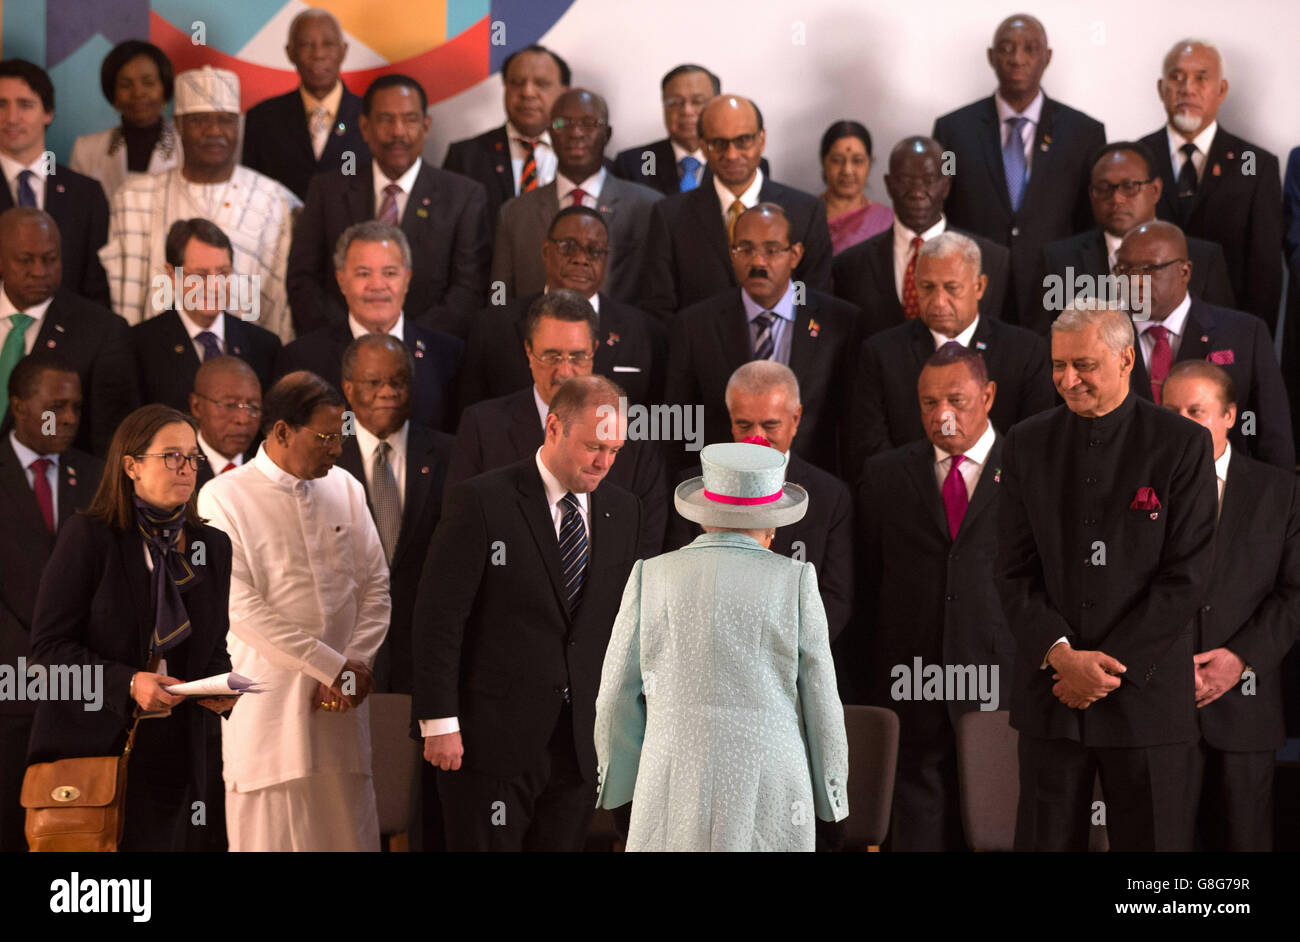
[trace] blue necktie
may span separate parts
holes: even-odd
[[[18,205],[24,207],[37,207],[36,195],[30,183],[30,181],[35,175],[31,170],[22,170],[18,176]]]
[[[199,332],[196,336],[204,351],[203,360],[206,361],[215,357],[221,356],[222,352],[216,334],[208,330],[204,330]]]
[[[1005,119],[1011,130],[1002,152],[1006,182],[1013,212],[1018,211],[1022,203],[1027,175],[1027,170],[1022,130],[1028,119],[1023,117]]]
[[[559,547],[561,558],[563,582],[570,613],[575,609],[580,599],[588,555],[588,544],[586,530],[580,513],[578,499],[571,493],[566,493],[559,503],[564,507],[559,536]]]
[[[698,185],[697,172],[700,167],[700,161],[693,156],[687,155],[680,162],[682,173],[679,190],[684,193],[695,189]]]

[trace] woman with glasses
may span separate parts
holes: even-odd
[[[822,137],[820,148],[822,176],[827,188],[821,197],[826,206],[834,255],[891,227],[894,215],[889,207],[871,200],[865,194],[872,161],[872,142],[867,128],[857,121],[840,120],[831,125]]]
[[[80,700],[47,700],[37,705],[29,747],[29,763],[122,753],[137,714],[155,714],[139,721],[128,765],[123,834],[119,850],[177,851],[209,847],[208,827],[194,825],[195,802],[221,802],[222,795],[210,793],[207,742],[217,714],[231,710],[233,699],[202,699],[192,704],[166,691],[165,686],[230,671],[226,642],[232,557],[229,537],[199,519],[195,504],[195,470],[202,461],[192,418],[155,403],[131,412],[118,428],[110,445],[105,471],[89,510],[68,520],[61,530],[38,592],[32,634],[33,658],[48,669],[74,666],[83,679]]]

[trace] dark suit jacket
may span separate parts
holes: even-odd
[[[441,516],[444,482],[453,441],[453,437],[412,422],[408,425],[402,521],[390,568],[390,593],[392,604],[389,630],[376,658],[374,671],[377,692],[408,693],[412,692],[412,619],[426,556],[432,536]],[[367,490],[367,505],[374,511],[356,436],[347,436],[343,442],[343,451],[338,464],[354,476]]]
[[[455,382],[465,344],[457,338],[412,322],[409,317],[404,322],[403,341],[414,357],[415,373],[412,395],[412,417],[419,423],[438,429],[453,427],[456,419]],[[275,378],[297,370],[310,370],[323,378],[342,391],[341,365],[344,352],[353,340],[349,324],[345,321],[312,332],[295,340],[281,350],[276,360]]]
[[[31,660],[30,637],[39,581],[55,544],[55,535],[48,531],[31,486],[6,433],[0,437],[0,518],[6,522],[0,534],[0,664],[16,666],[19,656]],[[89,505],[103,472],[104,461],[71,448],[60,457],[57,491],[58,523],[60,530],[72,516]],[[31,714],[35,708],[33,702],[4,699],[0,701],[0,714]]]
[[[670,139],[666,138],[638,147],[630,148],[618,153],[614,161],[614,172],[622,179],[648,186],[670,196],[679,193],[681,176],[676,163],[676,158]],[[652,173],[645,173],[646,153],[653,154],[654,161]],[[766,158],[760,158],[760,168],[766,177],[770,175],[770,167]]]
[[[79,373],[83,399],[83,412],[75,446],[84,451],[103,457],[119,422],[140,404],[128,325],[120,316],[65,289],[59,289],[42,319],[33,350],[52,350],[65,358]],[[9,429],[7,416],[3,428]]]
[[[531,382],[527,387],[505,396],[482,401],[464,410],[450,460],[446,484],[449,501],[452,486],[482,473],[531,457],[544,442],[544,431],[533,397],[533,386]],[[656,441],[627,440],[606,476],[610,482],[635,495],[641,502],[637,558],[649,558],[659,554],[662,548],[668,511],[667,479],[662,453]]]
[[[1201,595],[1202,603],[1196,617],[1195,649],[1199,653],[1224,646],[1243,659],[1256,675],[1252,693],[1246,693],[1240,684],[1197,712],[1203,738],[1213,748],[1232,751],[1272,751],[1284,743],[1281,661],[1295,641],[1300,624],[1300,496],[1294,471],[1277,469],[1242,455],[1233,446],[1216,533],[1213,576]]]
[[[76,172],[60,164],[56,164],[54,175],[46,179],[44,210],[56,221],[61,240],[62,287],[108,309],[111,305],[107,277],[97,253],[107,240],[109,213],[108,201],[99,182]],[[16,206],[7,185],[0,185],[0,213]]]
[[[1211,576],[1217,499],[1209,431],[1130,393],[1120,405],[1100,419],[1083,419],[1062,406],[1028,419],[1008,432],[1003,448],[998,587],[1006,617],[1018,644],[1011,707],[1011,726],[1033,737],[1071,739],[1087,747],[1135,747],[1191,741],[1197,735],[1194,698],[1192,623],[1202,590]],[[1052,694],[1052,669],[1039,669],[1051,646],[1062,636],[1077,650],[1101,650],[1127,666],[1119,687],[1084,710],[1069,709]],[[1141,488],[1152,488],[1159,510],[1133,507]]]
[[[895,280],[893,246],[894,232],[891,228],[849,248],[834,257],[832,266],[834,294],[861,309],[863,313],[863,333],[866,338],[905,321],[904,308],[898,297]],[[979,313],[989,317],[1003,319],[1009,281],[1010,253],[1005,247],[974,234],[962,232],[978,244],[981,254],[981,267],[988,280],[985,292],[979,303]]]
[[[491,250],[485,193],[472,182],[424,163],[415,180],[400,223],[410,243],[413,259],[413,272],[405,303],[410,318],[427,327],[440,329],[464,338],[470,315],[481,307],[485,299]],[[330,172],[319,174],[310,183],[304,207],[295,222],[287,267],[286,284],[297,336],[319,327],[346,321],[346,307],[335,278],[333,255],[339,237],[352,224],[376,218],[372,160],[358,163],[355,175]]]
[[[728,247],[722,212],[710,174],[706,172],[698,188],[666,199],[654,205],[646,249],[641,308],[662,319],[672,320],[681,309],[739,286]],[[830,291],[832,249],[824,204],[816,197],[764,177],[759,200],[781,204],[791,223],[791,241],[803,243],[805,255],[791,277],[818,291]]]
[[[1102,277],[1110,274],[1105,238],[1100,227],[1048,244],[1043,249],[1043,273],[1038,284],[1043,285],[1047,276],[1057,276],[1066,284],[1067,269],[1072,269],[1072,279],[1082,275]],[[1222,250],[1216,243],[1188,237],[1188,255],[1193,267],[1188,289],[1191,295],[1213,305],[1234,308],[1233,292]],[[1042,306],[1033,321],[1022,323],[1044,336],[1049,336],[1051,323],[1060,312]]]
[[[214,468],[210,462],[203,462],[196,474],[196,491],[201,490],[205,484],[214,479],[221,467]],[[255,438],[253,443],[243,456],[243,463],[247,463],[255,457],[260,448],[261,436]]]
[[[933,738],[947,721],[955,727],[962,714],[980,709],[979,691],[971,677],[963,700],[931,701],[891,697],[895,665],[906,666],[910,676],[909,695],[920,682],[915,676],[915,657],[925,665],[972,665],[998,668],[995,709],[1008,709],[1015,641],[1003,612],[994,581],[1000,488],[997,472],[1002,462],[1002,437],[995,438],[955,540],[951,535],[940,490],[936,480],[934,446],[926,439],[872,457],[865,466],[858,492],[858,515],[867,610],[864,614],[865,654],[858,666],[866,702],[895,710],[900,716],[904,740],[921,741]]]
[[[37,706],[29,746],[29,762],[120,753],[124,747],[134,706],[129,690],[131,675],[145,668],[154,607],[141,537],[136,529],[120,532],[79,513],[62,527],[38,591],[32,635],[32,653],[44,665],[103,665],[102,710],[86,711],[82,702],[46,701]],[[194,567],[199,579],[182,595],[192,630],[178,656],[169,657],[168,673],[183,680],[193,680],[232,670],[226,647],[232,547],[226,533],[205,525],[187,535],[188,540],[204,542],[206,564]],[[201,799],[208,800],[207,753],[208,711],[194,702],[175,706],[174,720],[188,714],[190,756],[175,759],[190,766],[190,782]]]
[[[353,154],[358,167],[369,163],[371,155],[359,129],[361,99],[347,89],[345,84],[332,130],[318,161],[315,157],[305,109],[300,89],[267,99],[249,109],[245,118],[242,164],[281,182],[305,201],[311,176],[319,172],[337,170],[345,152]]]
[[[1015,324],[1037,316],[1041,306],[1041,287],[1034,282],[1040,273],[1042,245],[1092,227],[1093,217],[1087,191],[1093,156],[1106,142],[1104,125],[1085,114],[1045,96],[1033,145],[1029,176],[1019,211],[1012,213],[1002,157],[1002,134],[992,95],[937,119],[931,136],[956,155],[957,169],[945,207],[950,225],[973,232],[1010,248],[1012,288],[1005,319]]]
[[[162,403],[185,413],[189,413],[189,398],[200,362],[192,341],[177,311],[169,310],[131,327],[129,335],[135,360],[138,381],[144,403]],[[282,346],[278,336],[261,327],[223,312],[224,328],[227,352],[245,361],[253,369],[264,392],[270,388],[276,358]]]
[[[562,584],[558,541],[534,455],[450,488],[444,513],[430,546],[415,610],[414,719],[459,717],[466,768],[499,778],[517,775],[534,766],[551,739],[567,691],[572,700],[573,738],[583,776],[594,783],[596,761],[593,736],[596,698],[610,633],[635,556],[641,512],[636,497],[607,481],[590,494],[589,558],[580,603],[570,616]],[[492,556],[499,546],[505,546],[506,565],[493,565]]]
[[[792,444],[792,451],[821,468],[834,472],[840,467],[841,409],[851,390],[852,351],[857,348],[859,311],[850,304],[819,291],[809,290],[804,305],[796,305],[789,365],[798,380],[803,412],[798,432]],[[686,407],[704,406],[704,444],[732,441],[729,416],[725,402],[725,387],[733,372],[753,357],[752,338],[738,287],[683,310],[674,324],[671,338],[665,400]],[[689,463],[690,453],[674,450],[679,456],[677,467]],[[815,336],[811,322],[818,324]]]
[[[501,206],[516,195],[516,191],[506,127],[502,125],[476,137],[454,142],[449,146],[442,169],[473,179],[485,187],[490,226],[494,230]]]
[[[844,482],[791,452],[786,477],[788,481],[802,486],[809,494],[807,513],[798,522],[777,528],[770,548],[775,553],[814,564],[832,641],[844,630],[852,614],[855,591],[854,550],[855,537],[852,498]],[[676,513],[671,516],[663,552],[672,552],[686,545],[703,532],[700,526]],[[676,476],[679,484],[702,473],[697,464]]]
[[[532,379],[524,346],[527,311],[540,292],[512,300],[505,305],[485,307],[472,321],[464,364],[461,370],[460,404],[464,407],[486,399],[506,395],[531,384]],[[612,379],[625,389],[631,402],[643,404],[658,400],[662,393],[667,350],[667,332],[662,323],[637,309],[601,294],[599,315],[600,331],[593,366],[594,372]]]
[[[1163,128],[1141,139],[1154,152],[1164,188],[1156,209],[1158,218],[1178,224],[1187,235],[1219,243],[1224,252],[1237,307],[1263,319],[1275,334],[1282,289],[1282,222],[1280,172],[1277,156],[1219,127],[1212,141],[1195,196],[1180,200],[1169,154],[1167,131]],[[1246,155],[1253,155],[1253,161],[1247,166]]]
[[[869,456],[924,438],[917,386],[924,364],[935,353],[934,338],[919,317],[871,337],[860,346],[849,438],[851,466],[855,477]],[[970,343],[984,358],[990,379],[998,384],[989,419],[1001,435],[1020,420],[1053,407],[1057,400],[1051,376],[1050,353],[1044,340],[1027,330],[981,316]]]
[[[1215,355],[1231,361],[1219,364],[1232,376],[1237,390],[1238,419],[1228,435],[1235,451],[1291,471],[1295,468],[1295,449],[1291,431],[1291,417],[1287,391],[1270,336],[1261,320],[1249,314],[1207,304],[1193,295],[1176,360],[1202,359],[1209,360]],[[1135,350],[1136,356],[1130,380],[1131,388],[1145,399],[1151,400],[1150,376],[1140,350]],[[1255,425],[1253,434],[1244,434],[1247,412],[1254,413]],[[1143,325],[1135,323],[1135,331]]]

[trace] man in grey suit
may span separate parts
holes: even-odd
[[[611,136],[607,105],[601,96],[583,89],[571,89],[560,96],[553,107],[551,129],[559,163],[554,182],[511,199],[501,208],[490,275],[494,292],[502,282],[508,299],[540,292],[546,285],[546,273],[540,250],[553,217],[563,208],[582,204],[603,214],[608,226],[611,240],[606,292],[616,300],[630,302],[638,296],[642,250],[648,230],[652,204],[663,196],[651,188],[616,178],[604,165],[604,150]]]

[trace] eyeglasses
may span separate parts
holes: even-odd
[[[760,247],[748,242],[742,242],[730,247],[730,251],[733,257],[743,261],[747,261],[757,256],[770,259],[788,252],[792,249],[791,245],[781,245],[777,243],[764,243]]]
[[[604,126],[606,122],[602,120],[588,117],[574,119],[558,117],[551,121],[551,128],[556,132],[580,130],[587,133],[591,133]]]
[[[712,152],[719,155],[726,154],[732,145],[741,151],[749,150],[758,140],[758,132],[749,134],[743,134],[733,138],[709,138],[704,141],[705,146]]]
[[[240,411],[246,412],[251,418],[256,419],[262,415],[262,407],[260,403],[229,401],[219,401],[201,394],[194,393],[200,398],[213,404],[229,414],[234,414]]]
[[[1122,277],[1135,276],[1149,276],[1172,265],[1187,261],[1185,258],[1177,258],[1158,264],[1139,266],[1131,266],[1118,263],[1112,268],[1112,274]]]
[[[1126,180],[1114,185],[1106,181],[1101,181],[1090,184],[1089,191],[1092,196],[1101,199],[1109,199],[1117,190],[1124,196],[1130,198],[1137,196],[1140,192],[1142,187],[1153,182],[1155,177],[1144,180]]]
[[[694,96],[688,99],[680,96],[676,96],[663,99],[663,106],[666,110],[673,111],[681,110],[688,104],[693,108],[698,110],[704,107],[711,99],[706,96]]]
[[[341,443],[343,437],[342,433],[321,433],[307,426],[303,426],[304,429],[312,433],[316,438],[319,444],[325,447],[331,447],[337,444]]]
[[[364,379],[350,380],[353,384],[372,393],[377,392],[385,385],[391,386],[396,392],[402,392],[408,389],[411,381],[406,377],[400,376],[386,379]]]
[[[591,262],[597,262],[607,257],[610,253],[609,248],[593,244],[583,245],[576,240],[569,238],[558,240],[548,237],[547,241],[557,246],[560,253],[567,258],[574,258],[580,253],[584,254]]]
[[[137,459],[156,457],[162,458],[166,469],[172,471],[179,471],[187,462],[193,471],[197,472],[207,460],[206,456],[200,453],[186,455],[180,452],[173,451],[165,453],[141,454],[133,456]]]
[[[572,353],[568,355],[556,352],[548,352],[540,355],[529,353],[533,358],[547,367],[556,367],[566,362],[574,366],[584,366],[592,362],[594,356],[589,353]]]

